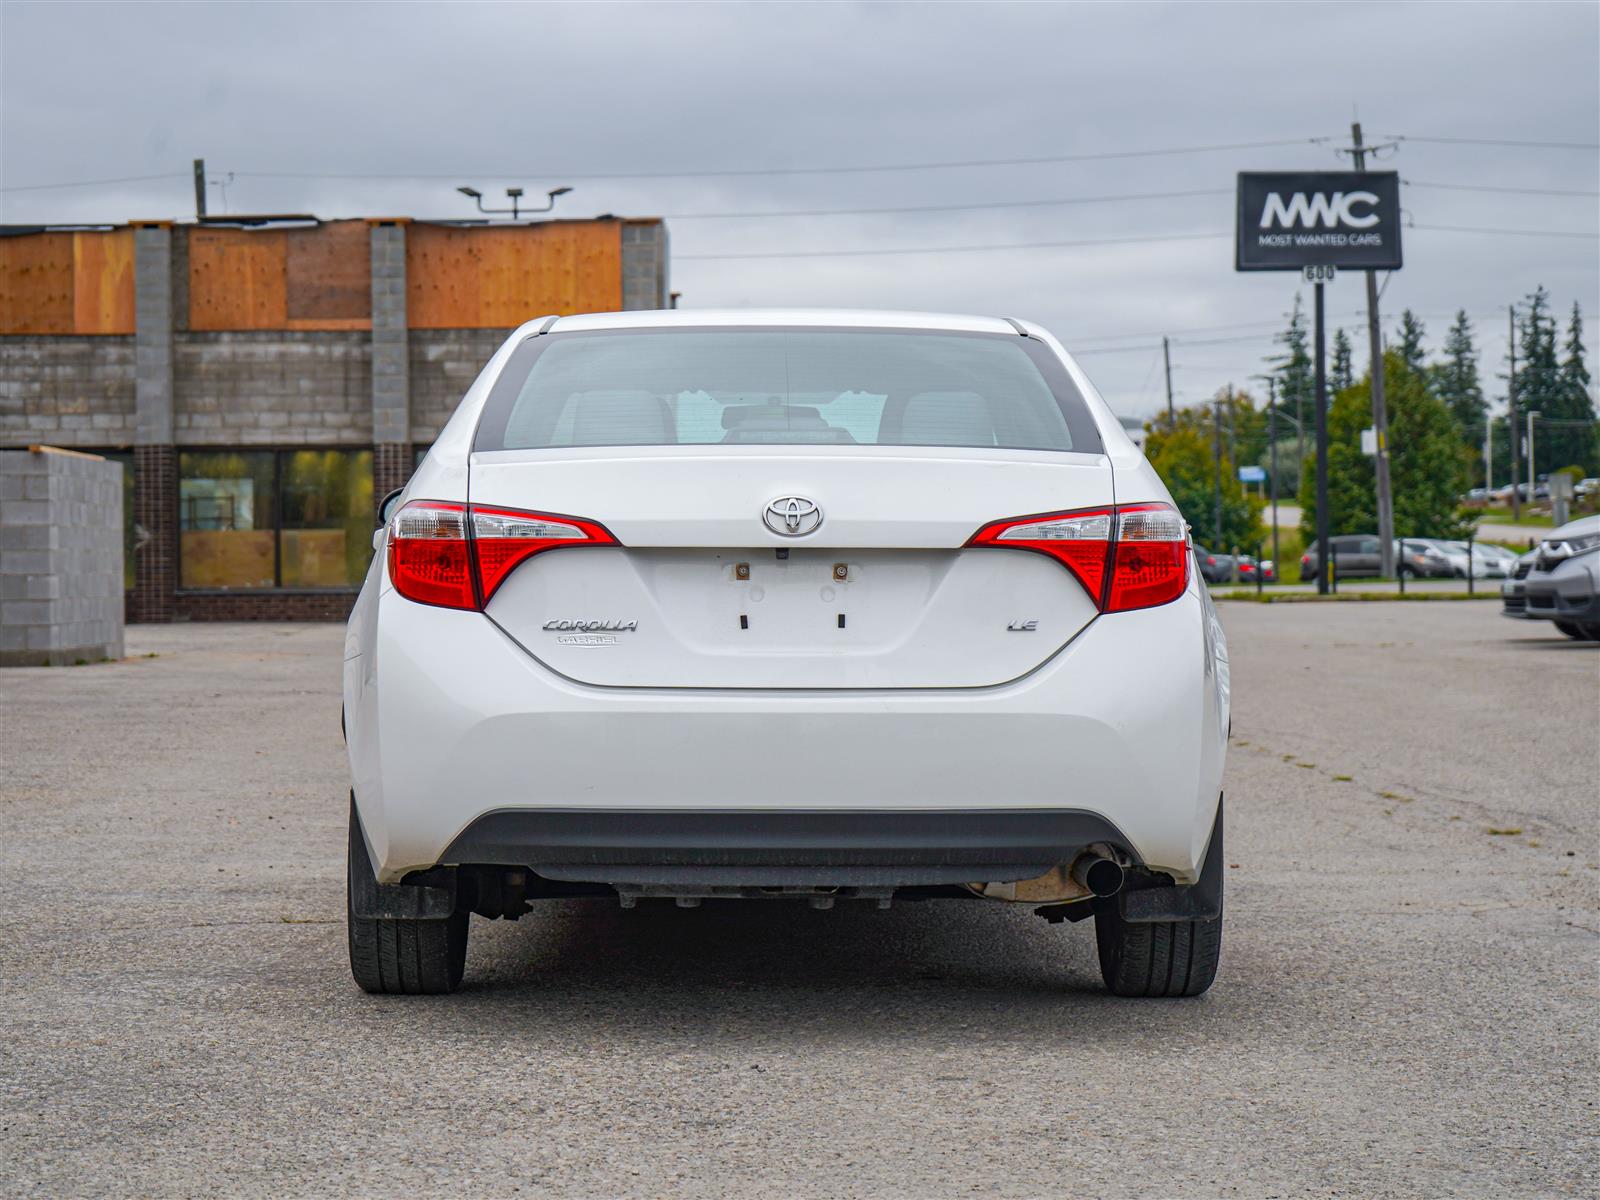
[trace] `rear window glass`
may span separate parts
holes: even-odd
[[[626,445],[921,445],[1099,452],[1101,446],[1090,416],[1061,364],[1043,343],[1021,336],[869,330],[677,329],[554,334],[530,338],[516,351],[496,385],[479,425],[475,446],[479,451]]]

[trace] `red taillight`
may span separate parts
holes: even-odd
[[[570,517],[500,508],[430,501],[414,501],[404,506],[391,520],[387,538],[389,574],[398,593],[415,602],[451,608],[476,609],[485,607],[499,586],[519,563],[544,550],[573,545],[617,545],[616,539],[599,523]]]
[[[968,545],[1020,549],[1046,554],[1062,563],[1080,582],[1101,611],[1113,612],[1157,606],[1174,600],[1186,589],[1189,553],[1184,522],[1175,508],[1163,502],[1043,514],[1000,521],[984,527],[970,539]]]

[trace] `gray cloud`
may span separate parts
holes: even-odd
[[[0,9],[0,180],[7,186],[162,173],[179,177],[146,183],[0,194],[0,219],[10,222],[114,221],[191,213],[188,160],[203,153],[232,211],[469,216],[453,185],[577,188],[561,205],[569,216],[971,203],[1230,187],[1237,169],[1339,165],[1328,145],[1078,163],[858,174],[605,180],[563,174],[991,159],[1345,135],[1355,104],[1369,133],[1600,142],[1600,7],[1568,4],[910,5],[89,5],[10,3]],[[1133,338],[1116,354],[1105,336],[1244,324],[1253,328],[1180,337],[1173,353],[1180,399],[1195,400],[1255,372],[1297,284],[1292,276],[1235,276],[1229,241],[1221,239],[1029,251],[675,263],[674,284],[689,305],[833,304],[985,311],[1034,317],[1086,351],[1083,361],[1120,411],[1150,413],[1160,401],[1157,337]],[[1222,196],[922,214],[672,221],[677,255],[1082,240],[1229,229],[1232,199]],[[1416,232],[1407,239],[1407,267],[1389,280],[1384,309],[1416,308],[1437,340],[1455,307],[1482,314],[1487,373],[1503,353],[1504,305],[1544,282],[1562,307],[1579,298],[1600,327],[1600,272],[1595,241]],[[1415,181],[1596,190],[1595,152],[1407,143],[1387,163]],[[1410,188],[1405,203],[1418,224],[1595,231],[1596,200]],[[447,174],[432,180],[272,179],[247,172]],[[1354,330],[1363,293],[1353,276],[1330,292],[1330,312]],[[1230,335],[1258,340],[1195,345]]]

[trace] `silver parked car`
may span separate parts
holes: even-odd
[[[1570,638],[1600,641],[1600,516],[1588,516],[1559,527],[1534,550],[1520,558],[1514,576],[1502,589],[1503,614],[1512,618],[1553,620],[1555,627]]]

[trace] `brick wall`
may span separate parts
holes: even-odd
[[[127,620],[139,622],[158,622],[171,620],[174,614],[173,594],[177,581],[177,461],[175,448],[165,445],[141,445],[134,448],[135,491],[134,518],[142,540],[134,546],[136,581],[127,601]]]
[[[412,442],[425,445],[431,444],[483,367],[509,335],[509,330],[482,329],[432,330],[416,329],[410,333],[409,370]]]
[[[135,402],[135,366],[134,339],[130,336],[49,336],[19,335],[0,337],[0,444],[19,447],[39,443],[67,446],[101,446],[123,444],[132,440]]]
[[[122,468],[118,463],[76,454],[0,450],[0,666],[62,665],[123,656],[123,575]]]
[[[175,441],[179,445],[370,445],[372,441],[371,338],[365,331],[332,332],[238,332],[174,334]]]
[[[277,591],[252,593],[179,593],[174,599],[174,616],[181,620],[206,621],[345,621],[357,597],[354,592],[303,592]]]
[[[388,494],[399,488],[404,487],[413,472],[414,451],[411,443],[380,443],[374,447],[373,462],[373,499],[375,512]]]

